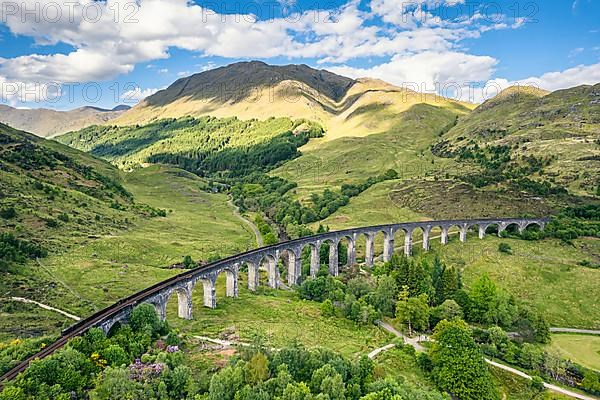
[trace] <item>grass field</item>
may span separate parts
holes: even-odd
[[[412,221],[423,220],[424,216],[407,208],[403,208],[396,205],[390,198],[390,191],[397,185],[398,181],[384,181],[373,186],[357,196],[351,199],[348,205],[342,207],[324,220],[318,223],[325,226],[329,226],[331,230],[335,230],[348,228],[392,223],[406,221]]]
[[[551,348],[557,351],[565,357],[584,366],[600,371],[600,336],[572,334],[553,334],[552,339]]]
[[[593,261],[598,259],[600,252],[600,239],[585,238],[576,240],[574,246],[562,244],[559,240],[527,241],[516,239],[501,239],[490,234],[483,240],[479,240],[474,233],[466,243],[460,243],[455,234],[447,246],[442,249],[438,241],[434,242],[432,247],[448,264],[456,266],[463,270],[463,281],[468,286],[483,273],[487,272],[496,283],[520,299],[534,306],[545,315],[551,326],[595,329],[600,328],[600,304],[594,295],[600,286],[600,270],[579,266],[578,262],[585,260]],[[513,255],[498,252],[498,245],[502,242],[508,243],[512,249]]]
[[[207,336],[215,338],[226,333],[249,343],[256,334],[263,336],[269,346],[280,348],[296,341],[310,347],[324,347],[332,349],[350,357],[365,354],[392,341],[392,337],[374,325],[362,326],[343,318],[325,318],[320,315],[319,303],[298,299],[295,292],[280,290],[276,291],[267,289],[261,290],[262,294],[254,294],[246,289],[247,282],[243,273],[239,286],[239,299],[226,298],[224,276],[217,282],[217,309],[202,308],[202,289],[198,287],[193,292],[194,316],[192,321],[182,320],[177,317],[177,295],[171,298],[168,305],[168,320],[170,324],[186,334]]]
[[[514,375],[497,368],[490,368],[494,381],[502,399],[513,400],[563,400],[572,399],[572,398],[564,395],[548,391],[540,393],[531,387],[528,380]]]
[[[87,315],[93,311],[109,305],[114,301],[182,271],[163,267],[180,262],[185,255],[190,255],[195,260],[206,260],[212,257],[220,257],[246,250],[255,246],[255,238],[249,228],[233,215],[232,210],[226,203],[227,197],[222,194],[210,194],[201,190],[202,182],[198,177],[175,168],[159,166],[155,166],[124,174],[125,186],[135,194],[137,200],[169,211],[168,216],[141,221],[132,228],[117,234],[84,239],[61,254],[54,254],[42,260],[43,269],[32,266],[39,274],[49,274],[49,278],[55,282],[57,290],[65,292],[68,296],[52,298],[51,305],[81,316]]]
[[[40,308],[36,305],[19,303],[14,301],[2,300],[0,304],[0,335],[0,342],[9,342],[17,337],[21,338],[38,337],[53,331],[57,333],[64,327],[76,322],[58,313]]]

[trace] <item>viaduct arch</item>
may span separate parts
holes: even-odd
[[[348,265],[356,264],[356,244],[359,237],[363,234],[366,240],[365,265],[373,266],[375,255],[374,241],[377,234],[383,232],[384,238],[383,261],[389,261],[394,253],[394,234],[404,230],[404,255],[411,256],[413,247],[413,233],[417,230],[422,230],[423,240],[422,247],[426,252],[430,247],[430,238],[432,230],[438,227],[441,231],[441,244],[448,244],[448,231],[455,226],[459,228],[461,242],[466,242],[469,228],[477,227],[479,239],[484,239],[488,227],[495,226],[499,235],[510,226],[516,226],[519,232],[523,232],[529,225],[536,225],[543,230],[548,222],[548,218],[500,218],[498,219],[450,220],[411,222],[356,228],[323,233],[276,244],[242,253],[182,273],[125,298],[64,330],[61,337],[51,345],[26,360],[0,378],[0,382],[12,379],[26,368],[31,360],[48,356],[66,344],[69,339],[82,334],[92,327],[98,327],[108,333],[113,325],[126,321],[134,307],[142,303],[148,303],[154,305],[160,318],[164,320],[166,316],[166,306],[171,296],[178,295],[178,317],[191,320],[193,316],[192,294],[196,286],[201,284],[203,292],[203,306],[211,308],[216,308],[216,282],[219,274],[226,273],[226,295],[230,297],[238,297],[239,269],[246,264],[248,271],[248,290],[256,291],[259,285],[259,269],[262,264],[266,267],[269,287],[277,289],[282,284],[276,264],[282,254],[287,254],[288,262],[287,285],[291,286],[299,284],[301,280],[301,253],[306,246],[311,248],[310,277],[315,278],[320,266],[320,249],[323,244],[329,243],[329,273],[335,276],[339,275],[338,260],[338,246],[341,240],[346,240],[348,244]]]

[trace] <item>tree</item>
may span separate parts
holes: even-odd
[[[497,290],[496,286],[492,281],[487,273],[485,273],[473,284],[469,296],[471,301],[469,317],[474,321],[479,322],[485,322],[489,315],[488,313],[492,307],[496,297]]]
[[[18,387],[6,386],[0,393],[0,400],[26,400],[26,396],[22,389]]]
[[[89,394],[91,400],[133,399],[140,399],[143,395],[143,389],[142,384],[129,378],[129,370],[122,368],[112,368],[108,367],[104,372],[102,379],[99,379],[97,386]]]
[[[589,370],[585,370],[584,377],[581,383],[583,389],[593,393],[600,393],[600,374],[596,372]]]
[[[154,306],[150,304],[142,304],[136,307],[135,307],[130,316],[129,323],[134,332],[141,332],[148,327],[150,327],[153,333],[160,329],[161,323],[156,313]]]
[[[547,322],[544,317],[540,314],[536,314],[534,320],[533,324],[533,328],[535,333],[535,340],[539,343],[545,344],[550,343],[551,339],[551,335],[550,328]]]
[[[264,237],[264,241],[265,245],[272,245],[278,243],[278,239],[277,238],[273,232],[268,232]]]
[[[236,365],[225,368],[211,378],[209,389],[209,393],[208,400],[233,400],[236,392],[242,388],[244,381],[243,367]]]
[[[438,321],[445,320],[463,319],[463,312],[461,308],[456,301],[450,299],[444,301],[440,306],[434,307],[431,311],[431,319],[430,321],[433,326],[437,325]]]
[[[269,372],[268,361],[267,357],[263,354],[259,352],[254,355],[250,360],[246,366],[246,381],[252,385],[256,385],[266,380],[269,376]]]
[[[452,267],[445,267],[440,278],[439,282],[439,286],[436,287],[437,304],[441,304],[448,299],[452,299],[454,295],[459,288],[459,277],[457,271]]]
[[[283,393],[282,399],[291,400],[309,400],[313,399],[313,397],[308,386],[303,382],[298,383],[292,383],[288,384]]]
[[[542,350],[538,347],[529,343],[525,343],[522,347],[519,356],[519,364],[524,367],[531,370],[537,370],[543,365],[544,359],[544,354]]]
[[[102,358],[103,358],[107,361],[109,365],[116,367],[129,363],[129,357],[125,351],[119,345],[113,344],[101,351]]]
[[[427,295],[422,294],[417,297],[409,297],[409,290],[407,286],[404,286],[399,296],[399,300],[396,305],[396,317],[400,323],[407,327],[409,336],[413,334],[413,329],[419,331],[423,331],[428,328],[429,318],[429,308],[427,299]]]
[[[441,321],[435,329],[430,355],[432,366],[432,376],[440,388],[449,392],[453,398],[458,398],[462,400],[497,400],[499,397],[480,349],[473,339],[469,328],[465,322],[461,320]]]
[[[393,317],[395,308],[395,301],[397,294],[397,288],[395,280],[391,277],[387,275],[379,277],[376,288],[372,295],[371,300],[374,307],[384,315]]]

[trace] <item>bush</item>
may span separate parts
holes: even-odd
[[[335,308],[333,303],[330,299],[326,299],[321,305],[320,307],[321,315],[324,317],[331,317],[335,316]]]
[[[47,227],[52,228],[58,227],[58,223],[55,219],[49,218],[45,220],[45,222]]]
[[[67,214],[63,212],[64,213],[61,213],[58,217],[58,219],[66,223],[67,222],[69,222],[69,218],[68,214]]]
[[[0,217],[4,218],[5,219],[11,219],[15,217],[16,217],[16,212],[14,208],[12,207],[5,207],[1,209],[0,210]]]
[[[531,381],[530,384],[531,388],[538,392],[541,392],[545,390],[544,382],[542,378],[538,376],[533,376]]]
[[[512,254],[512,249],[510,245],[507,243],[503,242],[499,244],[498,249],[499,252],[507,254]]]

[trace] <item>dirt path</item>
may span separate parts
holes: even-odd
[[[32,300],[24,298],[18,297],[10,297],[2,300],[9,300],[24,303],[37,305],[41,308],[59,313],[67,317],[76,321],[80,321],[82,319],[79,317],[74,315],[67,312],[45,304]]]
[[[419,339],[415,339],[409,338],[396,330],[394,327],[382,321],[377,321],[378,325],[384,329],[398,337],[403,338],[404,342],[413,346],[415,350],[420,352],[425,351],[424,347],[418,343]],[[595,397],[592,397],[577,393],[561,387],[544,382],[544,387],[549,390],[558,393],[577,399],[584,400],[599,400]],[[529,380],[532,380],[531,376],[519,370],[503,364],[485,358],[486,363],[495,367]],[[381,348],[377,349],[370,353],[370,355],[374,353],[373,357],[382,352],[388,350],[394,346],[387,345]],[[425,342],[429,339],[425,336]]]
[[[251,221],[245,218],[239,211],[239,207],[233,204],[233,200],[230,195],[227,204],[233,208],[233,214],[251,228],[255,236],[258,248],[262,247],[264,246],[261,234],[256,225]]]
[[[421,336],[415,338],[411,338],[396,330],[394,327],[387,323],[382,321],[376,321],[376,324],[383,328],[385,330],[393,334],[398,337],[402,338],[405,344],[408,344],[415,348],[416,351],[423,352],[426,350],[419,342],[423,337]],[[424,336],[426,342],[427,340],[427,336]]]
[[[550,332],[555,333],[574,333],[579,334],[596,335],[600,335],[600,330],[590,330],[586,329],[570,328],[555,327],[551,327],[550,329],[549,327]]]
[[[555,392],[571,397],[582,400],[597,400],[597,397],[591,397],[581,394],[573,392],[555,385],[549,384],[544,382],[544,387],[551,391]],[[529,380],[533,378],[525,373],[519,370],[493,361],[488,359],[485,359],[486,362],[491,365],[498,368]]]

